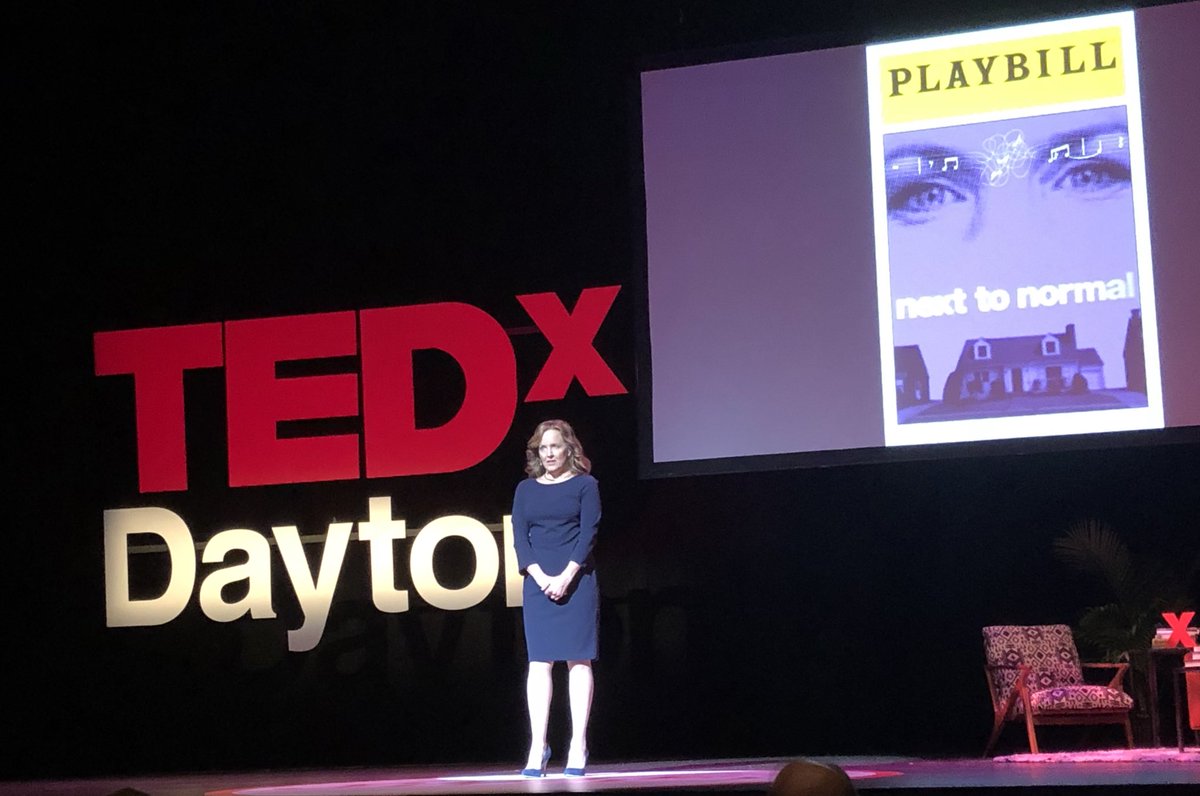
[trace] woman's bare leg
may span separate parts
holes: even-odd
[[[530,749],[526,769],[541,769],[543,752],[545,747],[549,712],[553,692],[552,671],[552,662],[530,661],[527,679],[527,698],[531,737]]]
[[[590,660],[568,661],[568,681],[572,734],[566,768],[585,768],[588,749],[587,742],[587,731],[594,688],[593,670]]]

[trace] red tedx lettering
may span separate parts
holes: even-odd
[[[281,439],[276,435],[279,421],[358,416],[358,377],[354,374],[276,378],[276,363],[282,361],[356,355],[358,346],[354,311],[227,322],[226,384],[228,408],[228,456],[230,487],[352,479],[360,477],[358,434],[331,435]]]
[[[460,471],[481,461],[497,448],[511,428],[517,401],[516,358],[505,330],[486,312],[461,302],[386,308],[99,333],[94,335],[95,375],[133,375],[139,486],[141,493],[188,489],[183,378],[185,370],[225,366],[229,481],[231,487],[361,478],[360,441],[368,478]],[[561,399],[575,378],[589,395],[610,395],[628,392],[591,344],[619,291],[619,286],[584,289],[570,313],[553,292],[516,297],[553,347],[525,401]],[[440,349],[456,361],[464,377],[465,395],[453,418],[436,428],[416,428],[412,352],[425,349]],[[360,355],[362,432],[279,438],[280,422],[357,417],[360,409],[359,373],[278,377],[278,363]]]
[[[490,315],[470,305],[455,302],[362,311],[363,411],[367,476],[372,478],[457,471],[472,466],[494,451],[509,430],[516,408],[516,369],[514,351],[503,328]],[[457,361],[467,382],[464,400],[456,415],[442,426],[428,429],[415,428],[412,352],[421,349],[442,349]]]
[[[620,286],[585,289],[579,296],[573,313],[569,313],[555,293],[517,295],[517,299],[553,347],[547,360],[525,398],[526,402],[560,399],[564,397],[572,379],[576,377],[588,396],[624,394],[627,390],[591,344],[616,297]]]
[[[223,361],[221,323],[203,324],[98,333],[94,335],[95,372],[97,376],[130,375],[134,376],[139,485],[140,492],[185,490],[187,485],[183,375],[186,369],[220,367]]]

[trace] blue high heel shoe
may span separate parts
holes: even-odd
[[[542,759],[540,768],[524,768],[521,773],[524,777],[536,778],[545,776],[548,763],[551,756],[551,750],[549,745],[545,745],[543,751]]]
[[[585,777],[588,754],[585,750],[583,757],[583,765],[577,768],[573,767],[565,767],[563,771],[564,776],[571,777]]]

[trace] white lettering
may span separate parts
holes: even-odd
[[[196,565],[193,540],[187,526],[179,516],[167,509],[155,507],[109,510],[104,512],[106,602],[106,622],[108,627],[144,626],[165,624],[178,616],[186,606],[195,582]],[[128,537],[134,534],[154,534],[165,540],[170,562],[170,574],[167,589],[158,597],[134,600],[130,597],[129,586]]]
[[[148,507],[105,511],[105,578],[107,626],[114,627],[162,625],[176,618],[184,610],[196,583],[197,553],[204,564],[224,564],[234,551],[244,551],[246,560],[212,570],[200,583],[197,600],[204,615],[215,622],[231,622],[248,615],[253,619],[274,619],[277,615],[272,599],[272,538],[249,529],[229,529],[216,534],[206,543],[197,546],[182,518],[166,508]],[[335,522],[328,526],[315,579],[304,547],[322,537],[301,538],[297,526],[272,526],[273,539],[304,617],[300,627],[287,633],[289,651],[312,650],[322,639],[354,526],[360,541],[368,542],[372,601],[381,612],[402,613],[410,610],[408,590],[396,587],[395,542],[406,538],[406,522],[392,517],[391,497],[369,498],[368,519],[357,523]],[[480,604],[498,584],[502,555],[506,606],[521,607],[524,577],[517,570],[511,515],[504,515],[500,537],[481,522],[468,516],[450,515],[433,520],[414,536],[409,556],[410,581],[422,599],[435,608],[460,611]],[[130,553],[156,553],[164,549],[169,560],[168,585],[159,596],[135,599],[130,596]],[[434,559],[439,544],[453,535],[470,543],[475,559],[470,582],[460,588],[446,588],[435,572]],[[165,548],[155,545],[129,546],[130,535],[151,534],[165,541]],[[245,582],[245,594],[236,600],[226,600],[225,587]]]
[[[1049,284],[1040,286],[1025,286],[1017,288],[1017,308],[1021,309],[1057,306],[1067,304],[1093,303],[1097,301],[1118,300],[1136,297],[1132,272],[1127,272],[1125,279],[1113,279],[1106,282],[1101,280],[1071,283]]]
[[[317,577],[314,583],[296,526],[271,527],[305,619],[300,628],[288,631],[288,648],[292,651],[307,651],[316,646],[322,635],[352,529],[354,523],[331,523],[329,527]]]
[[[262,534],[246,529],[232,529],[218,533],[209,540],[202,553],[202,562],[207,563],[223,562],[234,549],[246,551],[248,559],[245,563],[232,565],[213,572],[203,580],[199,593],[199,604],[204,614],[215,621],[228,622],[239,618],[249,612],[252,618],[259,619],[276,617],[271,598],[271,561],[269,541]],[[225,586],[244,580],[248,582],[248,591],[244,598],[231,603],[222,599],[222,591]]]
[[[392,516],[391,497],[385,496],[369,498],[369,521],[358,523],[358,540],[369,542],[369,555],[371,571],[372,600],[377,609],[389,613],[400,613],[409,610],[409,600],[407,590],[397,589],[395,585],[393,542],[406,537],[406,524],[404,520],[394,520]]]
[[[940,317],[945,315],[966,314],[968,310],[965,302],[966,294],[962,288],[955,288],[950,294],[900,298],[896,299],[896,320],[902,320],[916,317],[923,318]]]
[[[433,520],[418,533],[411,549],[410,567],[413,585],[422,598],[432,606],[448,610],[460,610],[472,607],[482,601],[495,585],[499,571],[499,560],[496,542],[485,525],[472,518],[460,515],[450,515]],[[433,557],[438,543],[451,536],[461,537],[471,544],[476,558],[474,575],[470,583],[459,589],[446,589],[436,578],[433,568]]]

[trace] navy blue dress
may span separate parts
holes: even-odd
[[[599,595],[593,555],[601,511],[598,483],[590,474],[580,474],[560,483],[542,484],[532,477],[520,482],[515,491],[512,514],[514,544],[519,569],[524,575],[531,564],[537,563],[548,576],[558,575],[573,560],[582,566],[565,597],[556,604],[541,592],[533,578],[526,576],[523,588],[523,617],[529,661],[595,660],[598,656]]]

